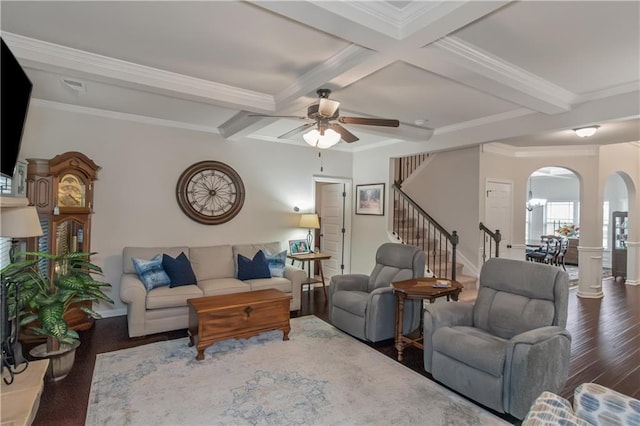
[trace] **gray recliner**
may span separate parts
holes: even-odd
[[[332,277],[329,288],[328,305],[330,322],[336,327],[360,339],[375,342],[393,338],[395,330],[396,299],[390,284],[395,281],[400,281],[424,276],[426,253],[415,246],[392,243],[384,243],[378,249],[376,255],[376,264],[370,275],[358,274],[337,275]],[[404,306],[403,331],[407,334],[418,328],[420,321],[420,300],[407,300]]]
[[[571,337],[566,328],[568,301],[568,274],[559,268],[548,265],[510,259],[494,258],[487,261],[481,269],[478,297],[475,304],[461,303],[430,304],[424,310],[424,367],[436,380],[487,407],[523,419],[534,401],[543,391],[560,393],[568,377]]]

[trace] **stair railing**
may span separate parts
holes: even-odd
[[[483,233],[482,236],[483,243],[482,260],[483,265],[487,259],[487,252],[488,254],[488,258],[499,257],[499,246],[501,239],[501,235],[499,230],[497,228],[494,232],[489,229],[480,221],[479,228]],[[486,249],[488,244],[488,250]]]
[[[419,247],[427,254],[426,265],[436,277],[456,280],[456,268],[457,246],[459,239],[456,230],[450,233],[439,224],[402,190],[397,182],[392,185],[394,214],[392,228],[397,239],[404,243]]]
[[[409,176],[429,157],[429,153],[422,153],[420,154],[415,154],[407,157],[403,157],[395,158],[394,171],[394,181],[400,184]]]

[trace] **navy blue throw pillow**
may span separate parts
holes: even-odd
[[[238,253],[238,279],[245,280],[263,278],[271,278],[271,275],[268,262],[263,252],[259,250],[254,256],[253,260],[250,259]]]
[[[181,254],[175,258],[163,253],[162,264],[164,269],[171,281],[169,287],[171,288],[179,286],[197,284],[197,281],[189,260],[185,254],[182,251]]]

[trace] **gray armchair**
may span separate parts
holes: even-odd
[[[492,258],[483,265],[479,281],[479,292],[475,304],[459,303],[430,304],[424,310],[424,367],[435,379],[458,392],[496,411],[508,413],[522,420],[534,401],[544,391],[560,393],[568,377],[571,337],[566,328],[568,301],[568,274],[559,268],[548,265],[510,259]]]
[[[360,339],[375,342],[393,338],[395,331],[395,317],[396,301],[390,283],[424,276],[425,262],[425,252],[414,246],[391,243],[384,243],[378,249],[376,255],[376,264],[370,275],[358,274],[337,275],[332,277],[329,288],[328,305],[330,322],[336,327]],[[404,307],[404,317],[403,328],[408,334],[418,328],[420,321],[420,300],[408,300]]]

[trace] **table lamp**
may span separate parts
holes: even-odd
[[[313,240],[312,229],[319,229],[320,227],[319,219],[317,214],[302,214],[300,218],[299,227],[304,228],[308,228],[307,242],[310,250],[313,251]]]
[[[18,306],[19,288],[17,284],[3,278],[0,291],[2,310],[2,317],[0,321],[2,325],[2,332],[3,374],[6,367],[8,377],[3,378],[8,385],[13,382],[14,375],[22,372],[28,367],[28,361],[23,357],[21,345],[18,340],[19,320],[18,308],[11,319],[8,314],[9,287],[15,286],[15,292],[12,297],[16,297],[14,303]],[[32,206],[22,206],[20,207],[1,207],[0,212],[0,236],[15,239],[41,236],[43,233],[36,208]],[[14,262],[14,251],[15,245],[12,241],[9,252],[10,262]],[[22,369],[18,368],[23,364]]]
[[[0,236],[11,238],[26,238],[39,236],[43,235],[43,233],[36,208],[33,206],[23,206],[21,207],[2,207],[0,210]],[[13,256],[13,252],[10,252],[12,262],[14,261]]]

